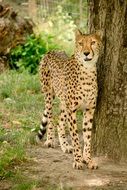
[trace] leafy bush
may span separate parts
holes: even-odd
[[[34,34],[30,35],[27,40],[25,44],[24,45],[20,45],[16,47],[16,48],[11,51],[10,56],[10,67],[13,69],[17,69],[20,71],[29,70],[27,71],[34,74],[37,72],[38,68],[38,67],[40,60],[45,53],[51,50],[55,49],[59,49],[58,45],[55,44],[53,38],[54,40],[53,36],[52,36],[44,33],[37,36]]]
[[[50,15],[46,18],[46,22],[41,22],[40,29],[40,30],[44,30],[49,34],[53,34],[54,36],[55,41],[62,47],[62,50],[65,50],[67,54],[72,54],[74,45],[74,32],[76,28],[76,24],[75,24],[73,19],[71,15],[65,10],[64,10],[62,6],[58,5],[56,8],[56,9],[55,13],[50,16]]]
[[[37,35],[33,34],[29,36],[25,44],[17,46],[16,48],[11,51],[10,56],[10,66],[12,69],[16,69],[22,72],[22,71],[26,70],[30,73],[34,73],[33,74],[37,73],[39,63],[44,54],[51,50],[59,49],[66,50],[66,53],[71,54],[72,54],[74,45],[74,31],[76,27],[73,20],[72,16],[67,13],[67,12],[63,10],[62,6],[57,6],[56,8],[56,12],[52,15],[48,17],[45,23],[41,23],[39,26],[38,25],[36,30]],[[39,30],[39,27],[43,27],[41,28]],[[37,34],[40,33],[42,34]]]

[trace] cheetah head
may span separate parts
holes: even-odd
[[[76,31],[75,42],[76,43],[75,54],[76,56],[80,62],[85,63],[91,65],[92,63],[96,63],[100,53],[101,45],[101,35],[99,31],[93,34],[83,34],[78,30]]]

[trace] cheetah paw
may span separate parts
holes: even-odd
[[[49,139],[51,140],[46,140],[44,144],[44,146],[54,148],[55,146],[54,140],[53,140]]]
[[[88,169],[98,169],[98,166],[95,161],[92,160],[88,162],[87,165]]]
[[[73,151],[72,145],[71,147],[68,143],[68,145],[62,145],[61,148],[64,153],[72,153]]]
[[[37,135],[36,135],[34,140],[36,144],[40,144],[41,141]]]
[[[82,170],[83,168],[83,162],[79,161],[75,161],[73,164],[73,168],[76,169]]]

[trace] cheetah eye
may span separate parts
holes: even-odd
[[[83,42],[78,42],[78,43],[81,47],[83,44]]]
[[[91,45],[93,45],[97,42],[95,41],[93,41],[92,40]]]

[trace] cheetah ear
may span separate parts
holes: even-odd
[[[75,32],[75,34],[76,38],[82,35],[82,33],[78,28]]]
[[[98,37],[99,35],[99,37],[102,41],[103,35],[103,31],[101,30],[96,30],[95,33]]]

